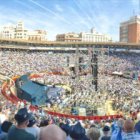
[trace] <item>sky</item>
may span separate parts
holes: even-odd
[[[56,35],[58,34],[70,32],[74,32],[78,33],[83,32],[89,32],[93,26],[97,32],[102,33],[108,34],[112,37],[114,41],[119,41],[119,27],[120,23],[127,20],[134,15],[137,15],[139,12],[139,0],[0,0],[0,26],[11,24],[17,24],[18,21],[23,21],[26,29],[32,30],[39,29],[46,30],[48,34],[48,40],[55,40]]]

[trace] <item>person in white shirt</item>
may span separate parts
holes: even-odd
[[[2,112],[2,108],[0,108],[0,124],[2,124],[6,119],[7,121],[7,119],[6,115]]]

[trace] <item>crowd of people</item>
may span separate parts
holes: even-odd
[[[75,59],[77,58],[76,54],[58,53],[51,53],[43,51],[38,51],[10,50],[4,49],[6,50],[0,50],[0,74],[10,77],[19,75],[23,75],[27,73],[40,73],[44,75],[38,80],[42,81],[46,84],[50,84],[55,85],[60,84],[64,84],[68,86],[73,90],[70,94],[64,90],[61,91],[57,97],[52,99],[51,104],[46,103],[46,107],[51,109],[56,105],[59,111],[66,114],[69,107],[71,111],[74,107],[83,108],[87,110],[98,110],[99,107],[105,110],[105,102],[112,100],[112,108],[117,111],[117,113],[123,112],[124,114],[128,114],[131,112],[138,112],[140,108],[140,83],[139,79],[140,73],[140,55],[135,53],[121,53],[99,54],[98,57],[98,92],[95,92],[95,88],[92,82],[94,79],[91,72],[91,65],[90,60],[91,56],[84,54],[80,54],[80,57],[83,57],[85,67],[82,67],[82,71],[84,74],[77,75],[75,71],[70,69],[71,64],[74,65],[76,64]],[[134,125],[134,120],[129,119],[121,120],[104,120],[100,122],[92,121],[80,121],[73,119],[69,119],[53,116],[46,114],[42,108],[33,112],[32,111],[28,114],[29,109],[26,105],[27,110],[24,107],[26,106],[23,104],[19,103],[15,105],[8,101],[0,93],[0,122],[1,124],[0,139],[16,140],[23,136],[23,140],[26,138],[29,139],[37,139],[45,140],[45,136],[49,137],[53,137],[52,133],[56,133],[52,139],[83,140],[128,140],[132,138],[138,140],[140,139],[139,132],[140,127],[139,124]],[[52,73],[59,72],[64,75],[49,75],[50,71]],[[114,71],[123,73],[120,75],[112,74]],[[30,115],[32,119],[28,118],[25,119],[24,117]],[[98,111],[97,114],[92,112],[90,115],[98,115]],[[35,124],[36,123],[35,129],[30,128]],[[48,129],[48,134],[44,132]],[[68,112],[69,114],[74,112]],[[26,121],[20,121],[23,119]],[[59,138],[55,138],[56,135]]]
[[[0,112],[0,140],[139,140],[140,138],[140,114],[137,114],[137,119],[135,120],[130,119],[132,118],[125,118],[115,119],[103,120],[99,122],[98,121],[90,120],[80,121],[82,120],[71,119],[52,116],[45,114],[45,116],[43,116],[42,112],[37,110],[33,112],[28,109],[24,107],[16,111],[13,117],[13,121],[8,118],[6,118],[2,117],[3,113],[2,115],[3,110],[1,107]]]

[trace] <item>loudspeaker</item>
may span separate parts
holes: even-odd
[[[84,58],[83,57],[79,57],[79,71],[81,72],[82,71],[82,67],[84,60]]]
[[[67,56],[67,67],[69,67],[69,65],[70,61],[69,56]]]
[[[92,54],[92,59],[91,60],[92,66],[91,64],[93,78],[92,84],[95,85],[95,89],[97,92],[98,88],[98,61],[97,54]]]

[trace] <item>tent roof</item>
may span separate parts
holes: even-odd
[[[33,97],[36,97],[39,93],[41,96],[42,92],[43,94],[46,93],[45,87],[49,88],[47,86],[43,86],[39,85],[38,84],[31,81],[29,81],[27,82],[23,85],[21,87],[22,90],[29,94]]]

